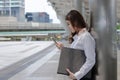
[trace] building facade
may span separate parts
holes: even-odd
[[[44,23],[48,23],[52,22],[52,21],[49,16],[50,15],[45,12],[29,12],[27,13],[26,14],[26,18],[29,23],[29,21],[36,22]]]
[[[25,4],[24,0],[0,0],[0,16],[12,16],[17,18],[17,21],[24,22],[25,20],[25,15],[24,17],[25,9]]]

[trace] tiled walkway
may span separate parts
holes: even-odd
[[[42,57],[38,60],[32,64],[28,66],[28,67],[23,70],[22,70],[15,75],[8,79],[9,80],[71,80],[66,76],[62,76],[64,75],[57,74],[57,70],[59,59],[60,54],[60,50],[59,50],[56,48],[52,49],[50,52],[49,50],[49,54],[47,54],[43,57]],[[24,46],[25,45],[29,45],[27,48],[25,47],[27,49],[20,48],[19,46],[19,49],[16,49],[15,53],[16,52],[24,52],[28,49],[31,49],[32,50],[31,46],[32,47],[33,47],[37,48],[35,47],[39,45],[40,44],[41,46],[41,43],[39,43],[35,44],[32,46],[30,45],[33,43],[24,43]],[[120,65],[120,54],[119,56],[120,50],[118,50],[117,61],[118,66],[117,64],[117,66],[118,70],[117,68],[118,74],[118,79],[116,80],[120,80],[120,76],[119,78],[120,72],[120,67],[119,69]],[[23,47],[23,43],[18,43],[21,44],[22,44],[21,47],[22,45]],[[49,45],[47,44],[49,43],[45,44],[43,45]],[[51,44],[54,44],[52,43],[48,42]],[[12,49],[8,49],[11,50],[12,52]],[[16,56],[18,56],[17,54]],[[17,44],[16,45],[17,47]],[[40,46],[39,47],[40,49]],[[5,53],[5,50],[4,51]]]
[[[0,70],[12,64],[14,64],[14,63],[26,58],[42,50],[46,48],[52,44],[54,43],[52,42],[45,42],[41,41],[35,42],[26,42],[20,41],[22,42],[0,42]]]

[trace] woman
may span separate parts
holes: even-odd
[[[73,41],[72,42],[70,46],[72,48],[77,49],[84,50],[86,58],[86,60],[82,67],[77,72],[73,73],[68,69],[65,69],[68,71],[69,75],[70,78],[74,80],[90,80],[92,79],[87,79],[83,77],[93,68],[93,67],[95,63],[95,42],[93,38],[87,30],[87,28],[86,30],[87,26],[85,22],[83,17],[82,16],[79,12],[75,10],[71,10],[66,16],[66,22],[72,34],[74,34],[73,37],[73,39],[69,41]],[[59,43],[56,44],[58,48],[62,48],[63,46],[63,44]]]

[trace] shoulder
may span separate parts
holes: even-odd
[[[85,31],[82,35],[82,37],[87,38],[91,38],[92,39],[93,38],[91,34],[87,31]]]
[[[83,33],[82,38],[83,41],[85,42],[89,41],[87,42],[91,41],[89,42],[95,42],[93,36],[87,31]]]

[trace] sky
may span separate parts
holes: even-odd
[[[60,23],[60,22],[57,18],[57,17],[56,13],[52,7],[53,6],[50,6],[49,2],[46,1],[48,0],[25,0],[25,12],[46,12],[50,15],[50,19],[53,19],[53,23]]]

